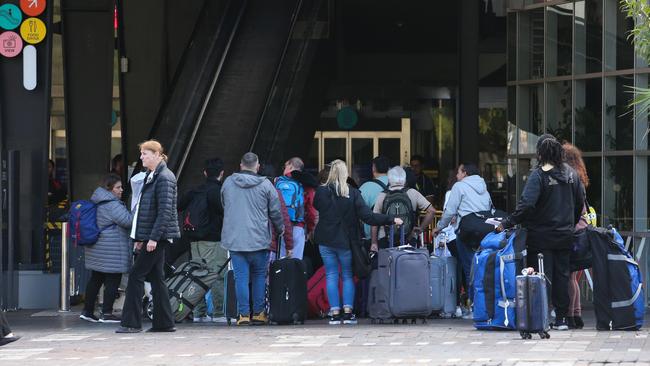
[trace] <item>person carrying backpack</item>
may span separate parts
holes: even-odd
[[[546,276],[549,280],[552,303],[555,308],[556,320],[553,327],[559,330],[568,330],[568,310],[570,303],[568,288],[570,271],[569,259],[575,228],[582,214],[584,205],[584,189],[579,176],[565,161],[565,155],[561,144],[553,135],[545,134],[540,137],[536,146],[538,165],[530,174],[526,182],[520,199],[514,212],[502,222],[496,231],[501,231],[520,224],[527,229],[527,252],[528,266],[537,269],[537,254],[542,253],[544,258],[543,263]]]
[[[387,174],[388,177],[389,189],[379,194],[375,203],[373,210],[376,213],[381,213],[400,218],[403,222],[405,232],[418,234],[433,221],[435,214],[435,210],[429,201],[416,189],[405,187],[406,181],[406,171],[401,167],[397,166],[390,169]],[[371,251],[378,251],[379,248],[388,248],[388,241],[385,228],[372,227],[372,236]],[[417,226],[417,212],[421,210],[426,211],[426,215],[422,222],[420,227]],[[402,246],[406,243],[400,243]]]
[[[217,273],[226,262],[228,257],[227,251],[221,247],[221,233],[223,222],[223,210],[220,195],[224,170],[224,162],[219,158],[206,160],[203,172],[206,181],[199,186],[183,195],[178,205],[178,209],[183,212],[182,227],[184,236],[190,239],[190,250],[192,260],[204,260],[208,268]],[[221,271],[216,281],[214,281],[211,287],[212,300],[214,309],[212,314],[206,314],[207,308],[205,300],[200,301],[193,310],[193,322],[212,322],[223,323],[228,322],[223,313],[224,277],[226,271]]]
[[[90,322],[115,323],[121,321],[118,317],[112,314],[114,302],[118,293],[118,289],[123,273],[127,273],[131,267],[132,257],[132,245],[129,235],[133,217],[122,201],[123,188],[121,179],[118,175],[111,173],[104,178],[101,186],[96,189],[91,197],[91,201],[96,205],[96,223],[99,230],[99,235],[95,244],[85,246],[85,267],[92,272],[86,286],[86,297],[83,310],[79,318]],[[104,293],[101,316],[97,318],[94,314],[96,298],[102,285],[104,285]]]
[[[316,223],[316,211],[313,204],[315,189],[318,184],[314,178],[309,174],[303,172],[304,166],[304,162],[299,157],[294,157],[285,162],[283,175],[277,178],[275,184],[276,189],[279,191],[288,211],[292,225],[293,243],[292,258],[303,259],[304,250],[306,238],[313,233]],[[284,244],[280,252],[281,257],[286,255]]]
[[[384,156],[377,156],[372,161],[372,171],[373,179],[365,182],[359,189],[363,199],[367,206],[373,209],[378,196],[382,192],[388,190],[388,180],[387,173],[390,167],[390,162],[388,158]],[[364,224],[364,228],[365,240],[371,240],[371,226]]]

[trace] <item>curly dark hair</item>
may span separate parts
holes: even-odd
[[[565,160],[564,151],[560,142],[551,134],[543,134],[539,139],[536,147],[537,151],[538,166],[542,166],[546,164],[550,164],[559,169],[563,169],[563,164]]]

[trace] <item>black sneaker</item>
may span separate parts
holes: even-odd
[[[559,318],[555,323],[553,327],[555,329],[563,331],[569,330],[568,322],[567,322],[566,318]]]
[[[341,324],[342,320],[342,317],[340,313],[335,313],[337,314],[331,314],[329,318],[329,324],[332,325],[337,325]]]
[[[92,323],[96,323],[100,321],[99,320],[94,314],[90,313],[84,311],[84,312],[81,313],[80,318],[81,319]]]
[[[121,322],[121,319],[118,317],[112,314],[104,314],[100,317],[99,322],[104,323],[117,323]]]
[[[576,329],[583,329],[584,325],[584,321],[582,320],[581,316],[576,316],[575,315],[574,320],[576,327]]]
[[[343,324],[348,324],[353,325],[357,324],[357,320],[355,314],[350,312],[350,313],[345,312],[343,316]]]

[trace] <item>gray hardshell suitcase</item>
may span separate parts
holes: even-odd
[[[457,306],[457,260],[449,252],[446,246],[446,240],[441,241],[442,247],[434,249],[434,255],[430,256],[432,297],[432,311],[436,313],[454,314]]]
[[[538,254],[538,266],[539,272],[534,274],[529,274],[527,269],[522,270],[522,275],[516,276],[516,324],[522,339],[532,339],[532,333],[538,333],[541,339],[550,338],[549,331],[550,327],[548,297],[546,283],[547,280],[544,273],[543,254]]]
[[[379,280],[386,288],[388,307],[393,318],[398,319],[407,319],[426,318],[431,312],[431,288],[429,254],[426,248],[419,249],[408,245],[393,247],[393,241],[389,240],[389,248],[380,251],[378,261]],[[405,243],[404,229],[401,227],[401,242]],[[391,227],[389,238],[394,237],[393,231],[395,227]]]

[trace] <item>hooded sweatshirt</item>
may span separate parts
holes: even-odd
[[[528,179],[516,208],[512,215],[503,221],[503,227],[507,228],[520,224],[528,229],[527,245],[539,249],[568,249],[573,240],[573,234],[582,212],[584,203],[584,189],[574,169],[565,164],[562,168],[547,166],[534,169]]]
[[[225,180],[221,192],[222,202],[224,209],[224,218],[221,236],[222,247],[227,250],[235,251],[250,252],[269,249],[271,244],[271,223],[279,234],[284,231],[283,219],[278,194],[272,183],[264,177],[251,172],[244,171],[232,175]]]
[[[459,216],[458,225],[464,216],[472,213],[491,210],[492,206],[491,198],[485,182],[483,178],[477,175],[471,175],[454,184],[450,192],[442,217],[437,226],[439,229],[443,229],[449,225],[454,216]]]

